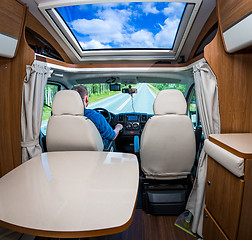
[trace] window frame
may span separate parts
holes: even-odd
[[[195,88],[195,84],[193,83],[190,87],[187,94],[186,98],[187,104],[187,114],[190,118],[192,121],[192,115],[190,110],[190,106],[194,96],[195,95],[196,112],[196,119],[194,129],[196,129],[196,127],[200,126],[200,120],[198,111],[196,95]]]

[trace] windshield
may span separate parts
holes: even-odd
[[[100,83],[98,84],[85,84],[88,90],[89,94],[89,102],[88,109],[103,108],[114,114],[122,113],[137,112],[151,114],[153,114],[153,104],[156,97],[159,91],[166,89],[179,89],[184,95],[186,88],[186,84],[169,83],[141,83],[130,86],[137,89],[137,93],[131,95],[127,93],[122,93],[122,91],[110,91],[110,85],[107,83]],[[56,93],[61,89],[60,86],[48,83],[45,89],[44,101],[43,114],[41,128],[41,132],[46,136],[46,132],[47,124],[48,120],[51,115],[51,107],[53,98]],[[121,85],[121,89],[130,87],[129,86]]]
[[[127,93],[115,92],[110,92],[108,84],[90,84],[84,85],[88,87],[89,95],[89,104],[88,109],[100,108],[104,108],[111,112],[115,114],[129,112],[140,112],[144,113],[153,114],[153,104],[157,94],[160,90],[169,89],[177,89],[185,93],[186,86],[185,84],[163,83],[141,83],[131,86],[137,89],[137,93],[132,95]]]

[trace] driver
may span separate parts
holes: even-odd
[[[89,99],[87,87],[82,85],[77,85],[72,88],[72,90],[74,90],[78,92],[82,98],[85,110],[84,112],[84,116],[88,118],[94,123],[101,135],[104,145],[105,147],[109,141],[110,140],[115,140],[123,126],[122,124],[118,124],[116,125],[114,131],[112,128],[106,120],[104,116],[100,113],[96,111],[91,109],[87,109]]]

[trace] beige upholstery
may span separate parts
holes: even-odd
[[[187,106],[184,96],[182,92],[174,89],[168,89],[170,90],[166,90],[160,91],[156,98],[156,99],[153,106],[154,114],[156,115],[175,114],[180,115],[184,115],[186,114]]]
[[[83,116],[84,114],[84,109],[83,102],[78,92],[70,90],[62,90],[64,91],[59,91],[55,96],[53,100],[52,107],[52,111],[54,116],[63,115],[72,115]]]
[[[84,112],[84,107],[81,98],[77,92],[72,90],[64,90],[60,91],[55,95],[52,106],[52,111],[53,115],[49,118],[46,137],[47,151],[88,151],[103,151],[103,143],[100,134],[95,126],[91,120],[83,116]]]
[[[224,167],[238,177],[240,177],[244,176],[244,159],[237,156],[222,148],[211,142],[208,139],[204,141],[204,149],[207,154]]]
[[[158,179],[171,179],[186,178],[188,174],[190,174],[194,161],[196,148],[194,130],[190,119],[186,114],[186,102],[182,93],[177,90],[164,90],[158,94],[154,103],[154,116],[149,119],[146,124],[142,134],[140,151],[141,161],[141,167],[147,178]]]

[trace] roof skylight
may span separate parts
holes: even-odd
[[[191,27],[196,16],[202,0],[171,0],[91,0],[56,0],[52,2],[46,2],[39,4],[39,8],[46,18],[68,47],[80,61],[127,60],[174,60],[178,58]]]
[[[67,25],[83,50],[96,49],[151,49],[155,48],[172,49],[174,44],[175,38],[187,3],[177,2],[124,2],[122,3],[101,3],[80,5],[60,7],[56,8],[56,9]]]

